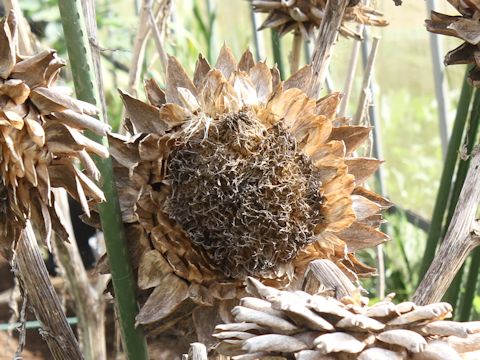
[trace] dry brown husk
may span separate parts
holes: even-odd
[[[55,83],[60,70],[66,63],[56,55],[55,50],[48,49],[32,56],[24,56],[18,52],[17,20],[12,10],[0,23],[0,175],[2,179],[0,186],[1,201],[0,214],[0,251],[6,258],[10,258],[12,251],[27,220],[31,219],[35,229],[48,246],[52,230],[66,240],[68,236],[55,210],[52,188],[63,187],[82,204],[84,211],[89,214],[89,201],[99,202],[104,200],[103,193],[91,179],[98,178],[98,173],[89,154],[96,154],[104,157],[108,156],[108,151],[102,146],[93,142],[82,134],[83,130],[90,130],[104,136],[109,131],[108,127],[93,117],[96,113],[95,107],[90,104],[79,101],[66,94],[64,88],[56,87]],[[78,163],[82,163],[89,171],[84,173],[77,169]]]
[[[241,300],[239,305],[232,309],[233,322],[216,326],[214,337],[220,341],[215,347],[217,352],[236,360],[255,359],[269,359],[273,357],[280,359],[356,359],[363,360],[398,359],[436,359],[440,360],[475,359],[480,345],[480,325],[476,322],[463,323],[445,320],[452,316],[452,307],[447,303],[440,303],[423,306],[418,306],[410,302],[395,304],[390,296],[378,303],[368,307],[368,299],[361,297],[359,291],[350,296],[337,299],[317,294],[313,295],[301,291],[291,292],[271,288],[252,278],[247,278],[247,289],[252,293]]]
[[[252,4],[254,11],[262,13],[268,13],[267,17],[259,29],[272,28],[278,31],[281,36],[292,31],[301,33],[305,38],[309,38],[313,37],[314,29],[320,26],[328,0],[250,0]],[[358,39],[362,39],[362,35],[353,27],[351,27],[347,24],[361,24],[373,26],[387,26],[388,22],[383,17],[383,13],[370,6],[365,5],[358,1],[350,1],[350,6],[347,7],[344,17],[342,25],[339,30],[342,35]]]
[[[480,3],[476,0],[469,1],[449,0],[447,1],[458,11],[460,15],[455,16],[443,14],[433,11],[431,13],[431,19],[426,20],[427,30],[434,33],[455,37],[464,41],[464,43],[447,53],[444,61],[446,65],[459,64],[470,64],[474,65],[468,76],[470,83],[477,88],[480,84],[480,18]]]
[[[335,93],[317,101],[306,96],[303,87],[311,76],[310,67],[305,67],[285,82],[280,82],[278,70],[269,68],[264,62],[256,63],[248,50],[237,64],[229,48],[223,47],[214,68],[200,55],[192,81],[175,58],[169,57],[165,92],[152,79],[145,83],[149,104],[121,92],[128,116],[126,120],[127,136],[111,135],[110,142],[123,216],[134,266],[138,273],[139,296],[142,306],[136,320],[152,335],[180,337],[210,342],[215,319],[228,320],[230,309],[244,293],[243,281],[248,274],[279,288],[296,287],[310,261],[319,258],[329,258],[353,279],[373,274],[376,270],[361,263],[354,255],[355,251],[386,241],[388,237],[378,230],[382,220],[381,211],[390,205],[388,201],[363,187],[363,183],[379,166],[377,159],[353,158],[352,154],[368,136],[370,128],[349,125],[346,121],[335,117],[340,95]],[[108,270],[104,260],[100,265],[101,270]]]

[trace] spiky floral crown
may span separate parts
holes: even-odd
[[[147,104],[122,92],[128,116],[126,126],[131,136],[112,135],[110,142],[123,214],[130,240],[133,261],[138,270],[140,288],[150,294],[137,319],[139,323],[150,324],[170,316],[188,299],[203,304],[236,297],[246,275],[253,275],[270,284],[283,287],[299,278],[310,260],[320,258],[332,259],[353,278],[374,273],[373,269],[358,261],[353,252],[385,241],[388,237],[377,229],[383,220],[379,212],[390,204],[380,196],[361,186],[380,164],[377,159],[352,157],[353,152],[369,135],[370,127],[350,126],[347,119],[334,117],[341,97],[335,93],[319,100],[309,98],[304,92],[311,76],[310,66],[305,67],[284,82],[280,81],[278,70],[269,68],[264,62],[256,63],[248,50],[237,64],[229,48],[224,46],[213,68],[200,55],[192,81],[175,58],[169,57],[165,92],[152,80],[146,82]]]

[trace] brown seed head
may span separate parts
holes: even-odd
[[[260,273],[292,260],[303,247],[315,240],[313,228],[322,223],[321,208],[322,204],[321,185],[317,171],[307,157],[298,151],[296,140],[278,124],[268,130],[250,113],[241,112],[227,115],[213,126],[198,131],[172,153],[168,167],[173,193],[165,206],[172,219],[178,222],[196,245],[203,247],[214,262],[226,275],[234,277]]]

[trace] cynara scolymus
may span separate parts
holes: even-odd
[[[319,27],[324,16],[327,0],[249,0],[252,4],[254,11],[269,14],[259,29],[271,28],[275,29],[282,35],[293,31],[300,32],[306,38],[313,37],[314,29]],[[358,31],[355,24],[361,24],[375,26],[387,26],[388,22],[383,17],[383,13],[370,6],[368,6],[357,0],[354,0],[349,3],[345,13],[342,25],[339,30],[342,35],[359,39],[363,37]],[[353,26],[348,25],[350,22]]]
[[[371,129],[363,126],[350,126],[346,118],[335,118],[341,95],[334,93],[316,101],[304,94],[311,78],[310,66],[305,67],[284,82],[280,81],[278,70],[269,68],[264,62],[255,62],[250,51],[245,52],[238,63],[228,48],[224,46],[214,67],[209,65],[203,57],[199,58],[192,80],[175,58],[169,57],[165,92],[152,80],[146,82],[147,103],[121,93],[127,112],[127,136],[112,135],[110,141],[123,215],[134,265],[137,270],[142,307],[136,320],[153,333],[162,333],[178,321],[183,324],[171,329],[176,333],[195,329],[197,337],[210,336],[215,319],[206,320],[205,316],[221,316],[244,292],[244,281],[248,274],[278,288],[297,287],[310,260],[330,258],[352,279],[373,274],[376,270],[361,263],[354,255],[355,251],[381,243],[388,237],[377,229],[382,222],[381,212],[390,203],[362,185],[381,163],[378,159],[353,157],[353,153],[369,135]],[[193,325],[184,325],[193,318]]]
[[[58,57],[55,50],[47,49],[31,56],[25,56],[18,52],[18,34],[15,14],[11,11],[8,16],[0,22],[0,194],[0,250],[3,255],[9,258],[18,239],[28,220],[32,220],[35,229],[48,244],[53,229],[60,237],[68,237],[56,213],[52,188],[59,187],[64,188],[80,202],[85,212],[89,214],[88,200],[104,201],[103,193],[91,179],[100,175],[89,154],[107,157],[109,151],[82,134],[83,130],[90,130],[104,136],[110,130],[107,126],[93,117],[97,110],[93,105],[72,98],[64,87],[57,87],[55,83],[61,68],[65,66],[65,62]],[[83,164],[84,171],[79,171],[78,164]]]

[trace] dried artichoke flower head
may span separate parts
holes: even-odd
[[[319,27],[324,16],[327,0],[250,0],[255,12],[264,13],[268,13],[267,17],[258,30],[268,28],[276,29],[281,36],[292,31],[300,32],[305,38],[309,38],[313,37],[314,29]],[[360,1],[356,0],[351,0],[346,10],[340,32],[344,36],[358,39],[362,39],[362,35],[356,30],[348,26],[347,23],[354,23],[381,27],[389,25],[383,17],[383,13],[370,6],[364,4]]]
[[[185,312],[191,312],[192,302],[198,305],[213,305],[219,300],[233,299],[243,293],[243,281],[247,275],[253,275],[274,286],[283,287],[300,278],[310,260],[320,258],[330,258],[353,278],[371,274],[376,271],[358,261],[353,252],[385,241],[388,237],[377,229],[382,221],[381,212],[390,202],[361,186],[381,162],[371,158],[352,158],[352,153],[369,135],[370,127],[348,125],[347,120],[334,118],[341,95],[335,93],[317,101],[304,94],[312,72],[308,65],[282,83],[277,69],[271,69],[263,62],[256,63],[248,50],[237,63],[229,48],[223,47],[214,68],[200,55],[192,81],[174,56],[169,58],[165,93],[153,80],[146,81],[147,104],[121,92],[127,112],[126,128],[131,132],[128,136],[112,135],[110,143],[123,217],[130,243],[133,264],[138,270],[138,284],[147,298],[136,320],[141,324],[151,325],[155,332],[161,331],[154,323],[171,324],[176,313],[185,318]]]
[[[217,325],[213,336],[219,340],[216,351],[237,360],[258,359],[290,359],[307,360],[311,359],[366,360],[410,360],[433,359],[446,360],[477,359],[480,342],[480,326],[478,322],[458,322],[444,320],[452,317],[452,307],[447,303],[437,303],[424,306],[419,306],[411,302],[393,303],[393,294],[371,306],[354,296],[348,296],[338,299],[317,294],[311,295],[301,291],[291,292],[283,291],[266,286],[254,278],[248,278],[246,282],[249,296],[242,298],[239,305],[232,309],[233,322]]]
[[[17,26],[15,14],[12,10],[0,23],[0,232],[0,250],[6,257],[10,256],[12,247],[16,242],[27,221],[31,219],[37,230],[48,243],[52,229],[60,236],[64,238],[68,237],[59,220],[55,211],[52,187],[63,187],[82,204],[84,211],[89,214],[88,200],[100,201],[104,200],[103,193],[87,175],[77,169],[75,164],[78,159],[85,167],[87,174],[98,176],[99,173],[88,153],[93,153],[104,157],[108,156],[107,150],[102,146],[93,142],[82,134],[82,130],[88,129],[105,136],[109,128],[91,116],[97,112],[94,106],[74,99],[64,93],[65,89],[55,87],[55,82],[60,70],[66,63],[59,58],[54,50],[48,49],[32,56],[23,56],[17,52],[18,46]]]
[[[465,41],[460,46],[448,52],[445,57],[444,61],[446,65],[459,64],[470,64],[474,65],[468,76],[470,83],[476,87],[480,86],[480,2],[477,0],[449,0],[449,3],[458,11],[460,15],[454,16],[443,14],[433,11],[431,13],[431,19],[426,20],[427,30],[434,33],[455,37]]]

